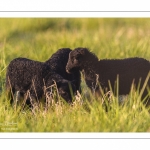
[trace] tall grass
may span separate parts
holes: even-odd
[[[140,92],[132,90],[128,96],[122,97],[111,95],[110,99],[107,95],[102,98],[98,98],[91,94],[84,81],[82,81],[82,94],[75,98],[73,105],[70,106],[60,99],[59,101],[54,100],[46,110],[41,107],[33,112],[33,111],[28,108],[21,110],[21,106],[18,105],[16,110],[9,104],[9,100],[5,94],[5,80],[6,68],[11,60],[17,57],[25,57],[40,61],[45,61],[58,49],[64,47],[69,47],[73,49],[76,47],[87,47],[97,55],[100,59],[107,58],[113,59],[115,58],[138,57],[142,57],[150,60],[150,49],[149,44],[150,34],[150,19],[135,18],[76,18],[72,19],[68,18],[26,18],[6,18],[0,19],[0,28],[1,32],[0,37],[0,113],[0,131],[3,132],[150,132],[150,120],[148,108],[145,108],[141,102]],[[125,103],[118,104],[122,99]]]

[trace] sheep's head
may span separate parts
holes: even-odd
[[[82,70],[83,63],[85,59],[86,59],[89,52],[88,49],[84,48],[78,48],[74,49],[74,50],[70,52],[68,61],[66,67],[66,71],[69,73],[71,73],[75,71],[76,69],[81,70]]]
[[[75,85],[72,83],[66,80],[62,80],[57,82],[56,80],[56,82],[58,90],[60,96],[69,103],[73,102],[72,101],[72,96],[75,94],[76,90]]]

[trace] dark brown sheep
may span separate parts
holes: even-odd
[[[102,88],[104,92],[110,91],[112,87],[114,94],[116,90],[116,86],[117,76],[119,81],[118,86],[119,87],[118,94],[120,95],[124,95],[129,94],[132,85],[134,84],[135,88],[139,87],[140,91],[142,88],[146,78],[148,76],[150,69],[150,62],[142,58],[136,58],[138,57],[133,58],[119,59],[108,59],[98,60],[98,58],[91,52],[86,48],[75,48],[69,55],[69,59],[66,68],[67,72],[70,73],[74,70],[77,70],[84,71],[85,80],[88,87],[92,90],[94,89],[97,94],[100,90],[100,86]],[[143,98],[149,93],[146,89],[143,94]],[[149,78],[147,84],[149,88],[150,86],[150,80]],[[147,101],[147,104],[150,104],[150,101]],[[108,83],[111,83],[111,87],[110,89],[110,84]],[[140,82],[140,87],[139,85]]]
[[[30,102],[32,98],[35,102],[41,99],[44,95],[44,86],[48,87],[52,85],[55,81],[57,85],[58,91],[61,97],[62,97],[68,102],[72,102],[72,93],[75,94],[77,90],[80,90],[80,72],[78,71],[72,74],[68,74],[65,69],[69,55],[69,54],[71,50],[68,48],[62,48],[52,55],[50,59],[45,62],[41,62],[32,60],[25,58],[17,58],[11,61],[9,65],[8,66],[6,76],[6,89],[8,93],[11,93],[11,98],[18,91],[19,91],[21,96],[26,96],[28,91],[30,92],[30,97],[27,97],[27,103],[31,103]],[[11,99],[12,103],[13,99]],[[72,87],[72,92],[71,90]]]

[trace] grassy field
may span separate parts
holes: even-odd
[[[5,95],[5,89],[4,91],[6,68],[11,60],[17,57],[24,57],[35,60],[44,61],[48,59],[58,48],[67,47],[73,49],[77,47],[87,47],[101,59],[107,58],[109,59],[133,57],[142,57],[150,60],[150,48],[149,44],[150,38],[150,19],[148,18],[91,18],[76,18],[72,19],[68,18],[53,18],[49,19],[45,18],[25,18],[1,18],[0,21],[0,131],[3,132],[150,132],[150,115],[147,108],[143,107],[140,101],[138,93],[133,90],[129,96],[124,98],[127,102],[123,105],[118,105],[118,97],[112,97],[112,101],[110,105],[111,108],[106,113],[105,106],[101,104],[101,98],[97,99],[92,95],[91,95],[89,90],[86,86],[84,80],[82,83],[82,93],[79,98],[75,100],[73,106],[69,106],[68,104],[61,102],[52,104],[47,111],[43,110],[42,108],[37,110],[34,113],[28,109],[21,111],[19,105],[16,110],[9,105],[9,101]]]

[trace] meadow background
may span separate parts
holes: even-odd
[[[42,108],[34,113],[31,110],[27,109],[23,111],[13,109],[10,105],[5,93],[5,75],[7,66],[11,60],[17,57],[24,57],[35,60],[42,61],[46,60],[55,52],[60,48],[67,47],[73,49],[77,47],[87,47],[98,56],[99,60],[105,58],[109,59],[133,57],[142,57],[150,60],[150,48],[149,44],[150,38],[150,18],[0,18],[0,132],[150,132],[150,115],[147,108],[143,107],[138,98],[138,92],[132,91],[126,104],[122,106],[117,104],[118,97],[113,97],[113,101],[111,105],[111,108],[107,113],[98,99],[91,95],[86,98],[86,93],[90,93],[83,80],[82,87],[83,92],[80,99],[75,101],[73,106],[70,106],[64,103],[57,103],[50,107],[48,111],[44,111]]]

